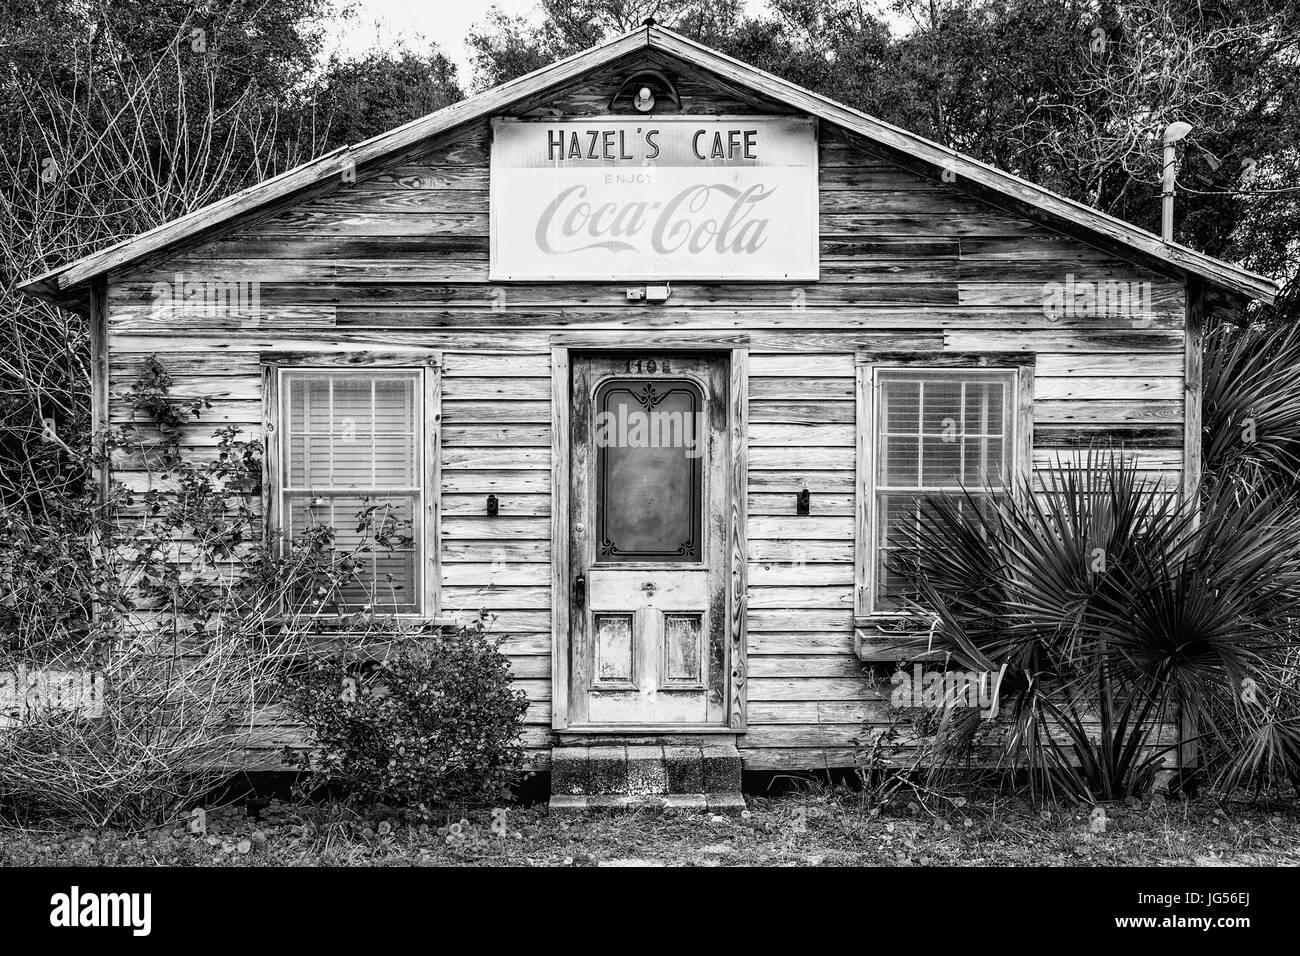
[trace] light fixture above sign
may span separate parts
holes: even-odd
[[[658,99],[663,99],[675,105],[679,110],[682,106],[680,97],[673,81],[661,71],[656,69],[643,69],[629,76],[618,88],[609,101],[608,108],[610,112],[618,112],[620,101],[626,97],[638,112],[647,113],[654,109]]]

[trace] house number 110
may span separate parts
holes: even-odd
[[[671,373],[670,360],[664,359],[657,361],[653,359],[627,359],[625,371],[629,373],[635,372],[639,374],[648,373],[652,374],[658,372]]]

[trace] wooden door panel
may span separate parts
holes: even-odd
[[[588,706],[587,725],[615,727],[621,724],[670,728],[674,726],[692,726],[706,724],[707,710],[699,694],[657,694],[652,705],[647,705],[645,696],[635,691],[593,693]]]
[[[665,686],[684,689],[705,689],[704,615],[687,613],[664,613],[663,636],[664,659],[662,673]]]
[[[595,665],[593,686],[612,689],[636,689],[636,648],[634,622],[634,615],[629,613],[593,613],[593,622]]]
[[[612,610],[649,605],[664,611],[675,610],[702,610],[707,607],[711,574],[707,569],[671,571],[645,570],[621,570],[597,567],[589,571],[590,606],[592,610]]]

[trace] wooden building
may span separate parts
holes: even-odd
[[[1120,442],[1141,468],[1187,490],[1198,481],[1200,333],[1208,301],[1273,300],[1274,282],[1153,235],[651,25],[294,170],[28,282],[26,290],[89,315],[95,339],[95,415],[104,424],[123,420],[119,397],[154,353],[173,371],[176,394],[212,396],[213,408],[184,436],[195,457],[211,453],[213,423],[233,423],[269,444],[268,528],[293,530],[309,512],[348,515],[363,497],[380,497],[415,522],[413,545],[376,558],[375,580],[394,576],[401,613],[448,619],[489,609],[529,707],[527,743],[539,768],[559,741],[734,741],[747,769],[845,766],[864,721],[883,720],[889,691],[863,662],[904,660],[915,652],[898,636],[885,555],[898,525],[926,492],[1007,483],[1102,439]],[[143,489],[156,477],[123,460],[113,477]],[[270,734],[265,767],[284,740]]]

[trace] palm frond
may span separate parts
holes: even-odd
[[[1300,491],[1300,327],[1294,326],[1280,334],[1274,329],[1241,328],[1223,324],[1211,330],[1205,337],[1202,404],[1204,469],[1209,484],[1233,486],[1240,494],[1265,484],[1294,494]]]

